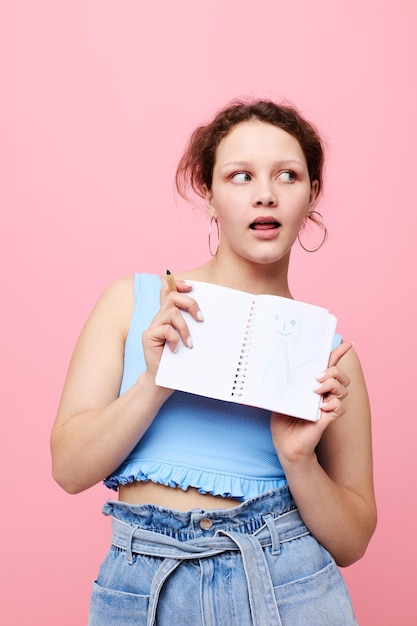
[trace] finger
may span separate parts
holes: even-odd
[[[179,309],[175,306],[171,306],[169,309],[160,312],[153,321],[150,328],[151,334],[156,337],[165,337],[171,348],[177,345],[179,338],[187,347],[191,348],[193,344],[188,326],[184,317]],[[167,336],[167,330],[168,326],[172,331]]]
[[[350,381],[348,380],[346,384],[340,382],[334,378],[330,378],[325,381],[315,390],[319,395],[326,396],[326,401],[331,396],[341,399],[345,398],[348,393],[347,388]]]
[[[164,325],[152,326],[145,330],[142,336],[142,341],[145,351],[148,348],[158,348],[162,349],[165,343],[167,343],[173,352],[176,350],[180,337],[174,328],[169,323]]]
[[[320,405],[321,412],[321,416],[325,417],[328,422],[340,417],[345,414],[345,409],[343,404],[341,400],[335,397],[332,397],[328,400],[324,400]]]
[[[334,379],[346,387],[350,384],[350,379],[347,374],[338,367],[334,366],[329,368],[317,376],[317,380],[321,383],[323,383],[328,380]]]
[[[328,367],[335,366],[340,360],[353,346],[353,342],[342,341],[340,345],[332,351],[330,355]]]
[[[161,328],[165,339],[165,342],[168,346],[171,351],[175,353],[178,348],[179,341],[181,335],[174,329],[172,325],[167,324]],[[192,347],[191,339],[188,335],[185,339],[186,344],[188,347]]]
[[[187,293],[191,291],[193,287],[192,288],[192,283],[183,280],[177,279],[176,278],[175,284],[177,293],[178,292],[183,293]],[[168,285],[163,285],[161,291],[165,291],[163,292],[166,293],[170,291]]]
[[[161,290],[160,301],[161,299],[161,312],[171,309],[173,306],[182,311],[186,311],[197,321],[203,321],[204,317],[196,300],[187,295],[179,292],[169,291],[168,288],[163,287]]]

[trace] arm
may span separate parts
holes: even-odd
[[[366,388],[359,361],[353,350],[345,351],[352,345],[344,343],[332,353],[330,365],[324,374],[317,392],[325,396],[320,421],[313,423],[272,413],[271,428],[275,447],[287,478],[290,489],[304,522],[320,543],[332,554],[339,565],[346,566],[358,560],[364,553],[375,528],[376,522],[376,510],[373,487],[370,412]],[[340,368],[334,365],[339,361]]]
[[[143,344],[147,369],[139,378],[135,385],[120,397],[119,392],[123,369],[124,346],[134,306],[134,291],[133,278],[125,278],[112,284],[103,295],[90,315],[77,343],[70,365],[55,423],[51,435],[52,469],[55,480],[69,493],[77,493],[101,481],[122,463],[149,427],[161,406],[173,391],[155,385],[154,380],[165,340],[173,350],[180,338],[186,343],[189,336],[188,329],[179,309],[187,310],[197,318],[198,307],[194,300],[180,293],[169,293],[165,286],[161,291],[161,308],[143,337]],[[178,289],[187,292],[192,288],[180,283]]]

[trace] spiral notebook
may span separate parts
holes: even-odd
[[[193,282],[193,289],[190,295],[196,299],[204,316],[204,322],[196,322],[187,312],[183,312],[191,333],[194,348],[188,348],[180,341],[175,354],[165,345],[156,378],[156,383],[161,386],[221,400],[259,407],[312,421],[318,420],[320,397],[312,390],[317,384],[316,376],[327,366],[337,322],[336,317],[323,308],[282,297],[269,295],[257,295],[202,282]]]

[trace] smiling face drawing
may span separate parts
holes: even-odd
[[[287,342],[294,340],[299,334],[301,327],[301,321],[296,318],[291,310],[281,307],[283,308],[273,310],[271,314],[271,327],[274,333],[280,336]]]

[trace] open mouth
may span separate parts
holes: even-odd
[[[277,220],[269,218],[259,218],[252,222],[248,227],[254,230],[263,230],[276,229],[280,227],[281,225]]]

